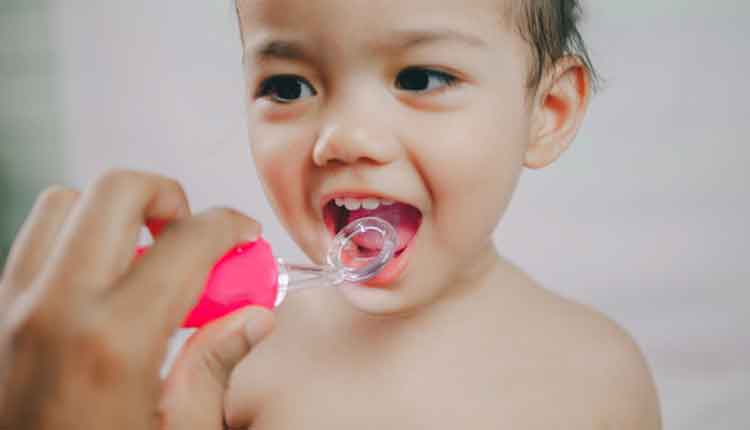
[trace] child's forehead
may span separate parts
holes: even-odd
[[[507,0],[314,0],[237,0],[240,22],[243,33],[248,38],[258,33],[281,32],[293,33],[305,37],[334,37],[342,44],[351,39],[376,38],[380,36],[391,36],[395,33],[402,32],[446,33],[474,35],[478,38],[490,38],[492,34],[507,28],[504,21]]]

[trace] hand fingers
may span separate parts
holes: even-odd
[[[151,174],[126,171],[112,171],[103,176],[91,187],[85,191],[78,206],[70,216],[70,220],[63,232],[54,255],[56,271],[52,275],[54,280],[69,284],[76,284],[78,288],[99,289],[107,288],[126,271],[132,261],[139,231],[146,220],[152,218],[171,220],[187,217],[190,211],[184,192],[179,184],[173,180]]]
[[[273,314],[264,308],[251,307],[236,312],[224,318],[207,325],[190,339],[175,365],[165,385],[160,408],[164,419],[162,429],[186,429],[219,430],[223,429],[224,415],[224,399],[231,373],[235,366],[249,353],[253,346],[260,342],[273,328]]]
[[[11,288],[15,291],[7,291],[3,294],[14,294],[30,285],[37,276],[48,257],[68,216],[79,197],[79,193],[75,190],[58,186],[54,186],[41,193],[25,222],[18,234],[10,252],[2,278],[8,282],[6,288]]]
[[[122,280],[123,285],[113,292],[113,309],[122,320],[137,325],[146,332],[157,330],[165,337],[169,335],[196,301],[213,266],[227,251],[237,244],[256,240],[260,233],[260,226],[253,220],[232,209],[213,209],[200,214],[174,223],[162,233],[159,239]]]

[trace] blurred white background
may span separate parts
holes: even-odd
[[[594,99],[587,121],[572,149],[550,168],[525,173],[510,209],[495,235],[501,251],[551,289],[599,308],[626,327],[637,338],[654,370],[667,429],[750,429],[750,334],[748,246],[748,185],[750,93],[747,82],[750,3],[738,0],[702,1],[588,1],[584,31],[595,63],[607,80],[605,90]],[[178,178],[185,186],[195,210],[214,205],[232,205],[259,219],[279,255],[302,257],[276,221],[258,185],[246,138],[239,40],[231,1],[180,0],[109,2],[79,0],[8,2],[16,7],[0,6],[0,42],[4,91],[11,96],[1,102],[3,170],[15,172],[5,183],[36,190],[47,180],[82,186],[111,166],[146,169]],[[50,91],[40,90],[39,81],[26,79],[24,66],[41,73]],[[23,57],[24,49],[35,50],[35,61],[7,66]],[[18,117],[25,117],[25,134],[6,132],[18,129]],[[29,208],[7,207],[5,213],[18,213]],[[48,132],[32,133],[37,125]]]

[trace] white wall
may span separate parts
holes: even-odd
[[[586,124],[572,149],[555,165],[545,170],[525,173],[510,210],[496,234],[502,251],[551,288],[599,307],[626,326],[641,343],[654,369],[661,393],[667,429],[750,429],[750,416],[745,409],[750,395],[750,329],[748,281],[748,201],[746,163],[750,160],[747,76],[750,3],[739,1],[642,1],[591,1],[585,32],[595,61],[607,79],[606,89],[595,99]],[[180,0],[112,2],[66,0],[53,12],[59,23],[58,50],[63,69],[63,90],[67,182],[82,186],[107,167],[114,165],[154,170],[182,180],[196,209],[218,204],[238,207],[262,221],[279,254],[296,257],[301,255],[275,221],[256,180],[244,130],[238,35],[229,1]]]

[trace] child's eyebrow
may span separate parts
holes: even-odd
[[[277,40],[267,40],[252,47],[252,52],[255,58],[270,59],[270,58],[295,61],[304,61],[309,60],[308,56],[304,47],[301,43],[293,41],[275,39]]]
[[[401,30],[392,32],[386,40],[372,43],[374,50],[403,51],[417,46],[443,42],[457,42],[476,47],[486,47],[487,43],[477,36],[450,29],[442,29],[440,30]],[[308,62],[312,60],[303,42],[294,40],[274,39],[266,39],[247,47],[245,55],[252,54],[254,58],[267,59],[275,59],[304,62]]]
[[[405,50],[420,45],[442,42],[457,42],[477,47],[486,47],[487,43],[479,37],[471,34],[451,29],[441,29],[437,30],[401,30],[393,32],[390,41],[384,44],[390,49]]]

